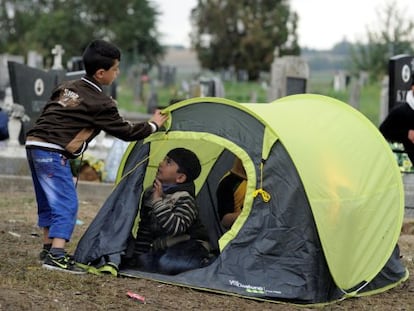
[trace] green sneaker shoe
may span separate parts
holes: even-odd
[[[66,272],[74,274],[85,274],[86,272],[85,270],[76,265],[76,263],[68,256],[67,255],[62,257],[56,258],[58,257],[54,257],[49,253],[46,258],[42,266],[44,268],[51,270],[56,270],[64,272]]]

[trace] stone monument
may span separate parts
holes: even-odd
[[[345,70],[338,70],[334,76],[333,85],[333,87],[335,91],[345,91],[350,81],[350,77]]]
[[[394,106],[405,102],[407,93],[411,86],[412,79],[414,72],[414,56],[403,54],[394,56],[389,59],[388,69],[389,79],[388,107],[388,111],[392,109]]]
[[[274,60],[271,66],[271,70],[270,85],[268,89],[268,101],[271,102],[279,98],[290,95],[306,93],[308,88],[307,82],[309,78],[309,68],[307,62],[299,56],[287,56],[279,57],[277,48],[274,54]]]
[[[204,78],[200,78],[200,95],[198,96],[205,97],[225,97],[224,85],[221,79],[217,77],[215,77],[210,79]]]
[[[51,93],[57,82],[57,76],[55,72],[48,72],[21,64],[14,62],[8,62],[11,89],[12,89],[13,102],[23,106],[26,114],[31,119],[22,123],[24,135],[31,126],[32,126],[34,122],[39,116]]]
[[[0,57],[0,101],[3,101],[5,97],[6,93],[6,88],[10,86],[10,81],[8,69],[8,63],[9,61],[13,61],[17,63],[24,63],[24,57],[22,56],[17,55],[1,54]]]
[[[43,68],[43,57],[42,55],[35,51],[29,51],[27,57],[27,65],[31,67],[38,68]]]
[[[64,50],[61,45],[56,45],[51,51],[54,56],[54,59],[52,69],[55,70],[63,70],[62,59],[62,57],[65,51]]]

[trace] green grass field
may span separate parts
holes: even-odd
[[[261,83],[253,82],[243,82],[239,83],[231,82],[224,82],[225,98],[242,103],[247,103],[254,99],[260,103],[267,102],[267,92]],[[377,127],[379,122],[380,98],[381,91],[379,83],[365,85],[360,92],[359,110]],[[333,75],[329,73],[313,73],[308,81],[309,93],[319,94],[335,98],[349,104],[351,86],[346,91],[338,92],[333,90],[332,85]],[[146,112],[147,108],[136,99],[132,88],[124,78],[119,79],[118,102],[121,109],[127,111],[142,112]],[[177,87],[169,87],[167,88],[158,88],[157,91],[159,106],[167,106],[170,100],[177,97]]]

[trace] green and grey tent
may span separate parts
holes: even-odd
[[[171,115],[165,129],[152,135],[144,140],[131,143],[125,153],[119,168],[116,186],[81,239],[75,253],[75,259],[96,272],[111,271],[107,263],[121,257],[126,248],[128,235],[140,224],[137,217],[143,190],[152,184],[158,164],[170,149],[179,146],[193,150],[202,161],[202,173],[196,181],[197,200],[202,221],[208,229],[211,241],[221,252],[210,266],[172,276],[133,270],[120,270],[119,275],[145,278],[198,289],[231,294],[256,299],[307,304],[325,303],[347,298],[382,292],[399,284],[408,278],[408,271],[401,263],[397,244],[404,216],[404,195],[401,175],[390,148],[374,125],[359,112],[339,100],[319,95],[303,94],[285,97],[270,103],[251,103],[243,104],[220,98],[192,98],[168,107],[164,110]],[[231,229],[223,234],[217,216],[215,192],[220,179],[231,166],[234,156],[241,158],[248,177],[247,192],[242,212]]]

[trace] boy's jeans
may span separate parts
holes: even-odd
[[[198,241],[191,238],[190,240],[179,243],[160,251],[151,251],[148,253],[143,254],[139,256],[139,260],[140,270],[165,274],[174,275],[186,271],[204,267],[210,264],[214,258],[210,257],[208,250]]]
[[[38,149],[26,149],[28,162],[31,170],[38,208],[38,223],[39,227],[45,227],[49,228],[49,238],[61,238],[69,241],[75,226],[78,208],[78,203],[77,194],[72,175],[69,160],[58,152],[49,151]]]

